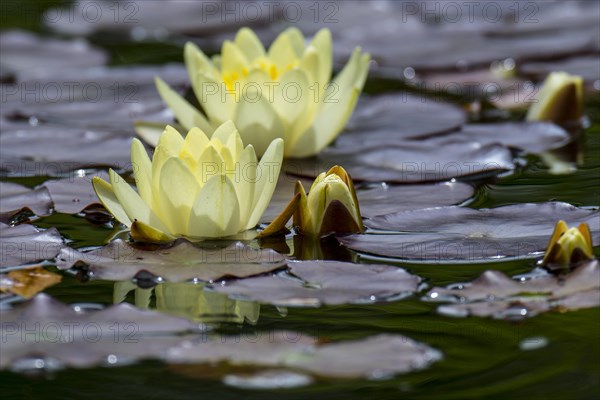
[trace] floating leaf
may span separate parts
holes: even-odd
[[[49,271],[43,268],[27,268],[12,270],[5,274],[0,274],[0,292],[6,292],[15,294],[27,298],[29,298],[49,287],[59,283],[62,279],[61,275]]]
[[[439,351],[400,335],[379,335],[357,340],[320,344],[313,338],[304,334],[285,331],[258,332],[250,337],[230,336],[221,337],[219,341],[213,340],[184,343],[178,348],[172,349],[167,358],[172,363],[217,363],[224,360],[233,365],[257,365],[279,367],[289,367],[324,377],[386,379],[395,375],[425,368],[442,357]]]
[[[57,71],[66,67],[77,67],[82,68],[103,65],[108,59],[104,52],[89,45],[87,41],[81,39],[71,40],[50,39],[40,37],[28,32],[20,31],[6,31],[0,37],[0,50],[2,54],[2,71],[18,74],[35,69],[40,69]]]
[[[400,268],[383,265],[377,265],[357,264],[333,261],[299,261],[297,262],[288,262],[289,274],[280,274],[252,278],[227,282],[221,285],[215,285],[214,290],[238,298],[285,306],[318,306],[324,304],[369,303],[405,296],[416,291],[421,279]]]
[[[562,219],[571,224],[586,222],[590,225],[593,243],[598,243],[600,239],[599,211],[579,208],[559,202],[532,203],[477,210],[461,207],[444,207],[400,212],[376,217],[365,221],[365,225],[375,230],[396,231],[383,234],[352,235],[338,238],[340,242],[355,251],[388,257],[440,263],[449,263],[461,261],[478,261],[482,262],[501,261],[509,257],[526,258],[533,258],[542,254],[545,250],[557,220]]]
[[[75,175],[68,178],[56,180],[50,180],[45,182],[37,188],[44,189],[48,191],[53,202],[55,211],[60,213],[73,214],[81,212],[85,208],[94,203],[99,203],[98,198],[94,191],[91,181],[93,176],[98,176],[108,181],[108,173],[101,171],[96,173],[92,173],[85,175]]]
[[[119,168],[127,168],[130,164],[129,152],[131,136],[124,134],[115,134],[107,131],[79,129],[55,126],[51,127],[31,126],[23,124],[20,128],[5,129],[0,137],[0,155],[2,162],[0,166],[0,172],[14,174],[21,176],[59,176],[67,172],[82,168],[90,168],[102,166],[111,166]]]
[[[476,141],[458,138],[455,140],[450,136],[433,137],[423,141],[397,141],[392,144],[370,146],[367,140],[359,135],[348,135],[346,139],[356,141],[355,145],[338,150],[335,146],[326,149],[316,157],[288,162],[285,166],[287,173],[300,176],[315,177],[321,171],[332,165],[343,165],[355,181],[405,183],[432,182],[448,180],[452,178],[480,175],[491,175],[514,168],[512,153],[505,147],[498,144],[483,145]]]
[[[556,276],[546,273],[535,273],[509,278],[501,272],[490,270],[485,272],[472,282],[443,288],[435,287],[428,292],[426,299],[431,301],[451,303],[439,307],[438,311],[443,314],[455,316],[491,316],[495,318],[522,318],[534,316],[542,312],[553,310],[565,311],[600,306],[600,266],[597,260],[585,262],[564,276]]]
[[[172,335],[188,332],[199,331],[199,326],[187,320],[150,311],[138,309],[128,304],[120,304],[98,311],[80,312],[44,294],[40,294],[27,302],[7,311],[3,311],[1,325],[4,340],[0,354],[0,368],[5,369],[10,366],[14,369],[29,365],[31,369],[69,367],[83,368],[98,365],[112,365],[125,364],[139,358],[159,358],[167,349],[176,345],[183,341],[185,337]],[[37,360],[42,362],[26,364],[26,360]]]
[[[35,215],[42,216],[49,215],[53,205],[52,200],[47,189],[43,188],[32,189],[15,183],[7,182],[0,182],[0,213],[5,222],[25,207],[31,210]]]
[[[464,111],[452,104],[433,98],[419,97],[405,93],[400,93],[361,98],[346,128],[346,133],[338,139],[335,146],[341,148],[355,145],[355,140],[348,140],[354,135],[366,135],[361,137],[367,144],[387,144],[399,139],[420,138],[448,132],[459,129],[466,121],[466,115]]]
[[[439,351],[404,336],[388,334],[381,334],[360,340],[339,342],[320,346],[311,357],[302,357],[290,362],[292,366],[309,371],[317,375],[342,378],[356,378],[360,377],[372,379],[381,379],[390,378],[395,375],[423,369],[443,357]]]
[[[567,131],[555,124],[543,122],[512,122],[508,123],[482,124],[468,124],[462,127],[460,131],[450,134],[449,138],[456,139],[473,140],[478,142],[483,145],[488,145],[494,143],[498,143],[515,149],[524,151],[528,153],[540,153],[561,147],[568,143],[570,136]]]
[[[37,261],[54,258],[59,252],[64,245],[63,240],[58,232],[54,227],[47,230],[39,230],[31,225],[23,224],[12,227],[0,222],[0,267],[15,266],[21,265]]]
[[[140,273],[147,274],[147,278],[157,283],[163,280],[174,282],[180,282],[189,280],[212,281],[227,277],[236,277],[243,278],[272,271],[285,266],[285,258],[272,250],[257,250],[238,242],[224,248],[215,246],[203,248],[197,247],[186,241],[182,240],[169,247],[165,246],[159,247],[154,250],[145,250],[118,239],[103,247],[86,252],[82,252],[69,248],[64,248],[57,259],[57,264],[60,269],[67,269],[73,267],[84,268],[89,277],[117,281],[132,279]]]
[[[539,61],[534,61],[523,64],[519,68],[519,72],[538,81],[542,81],[549,73],[557,71],[563,71],[573,75],[581,76],[587,86],[592,86],[596,81],[600,80],[600,59],[594,55],[589,55],[557,60]]]

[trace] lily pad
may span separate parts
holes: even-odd
[[[587,87],[593,87],[594,83],[600,81],[600,59],[595,55],[590,55],[557,60],[530,62],[524,64],[519,67],[520,73],[538,81],[542,80],[550,73],[556,71],[563,71],[573,75],[582,76]]]
[[[453,139],[463,138],[466,140],[475,140],[483,145],[488,145],[494,143],[499,143],[514,149],[523,151],[527,153],[541,153],[553,149],[562,147],[570,141],[571,137],[567,131],[555,124],[543,122],[511,122],[507,123],[485,124],[472,124],[464,125],[460,131],[453,133],[449,136]]]
[[[458,138],[454,140],[451,136],[432,137],[424,141],[397,141],[388,145],[365,145],[365,139],[359,135],[347,135],[346,139],[355,141],[355,145],[338,149],[335,145],[325,150],[316,157],[288,162],[284,166],[289,174],[308,177],[315,177],[322,171],[333,165],[342,165],[355,181],[403,183],[434,182],[448,180],[453,178],[491,175],[514,168],[512,153],[504,146],[494,143],[483,145],[477,141]]]
[[[174,335],[199,330],[199,326],[185,319],[145,310],[140,310],[128,304],[115,305],[99,311],[79,311],[44,294],[40,294],[27,302],[7,311],[3,311],[1,326],[4,340],[0,354],[0,368],[28,369],[72,367],[81,368],[99,365],[122,365],[139,358],[158,358],[170,348],[180,343],[185,337]],[[39,360],[28,364],[26,360]]]
[[[386,257],[441,263],[449,263],[461,261],[476,261],[483,262],[502,261],[508,258],[536,258],[545,250],[557,220],[563,219],[572,226],[584,222],[589,224],[594,244],[600,242],[600,211],[578,208],[568,204],[559,202],[530,203],[478,210],[461,207],[443,207],[401,212],[376,217],[365,221],[365,225],[374,230],[393,231],[380,234],[353,235],[337,238],[341,243],[355,251]]]
[[[116,8],[114,4],[99,2],[82,1],[74,4],[68,9],[61,8],[48,10],[44,17],[44,23],[50,29],[63,34],[80,35],[88,35],[98,32],[108,31],[112,34],[128,34],[135,40],[165,40],[169,35],[186,33],[197,35],[204,35],[213,34],[227,30],[233,30],[238,27],[263,23],[276,20],[276,14],[279,4],[264,5],[256,1],[250,1],[248,5],[234,7],[225,2],[206,2],[170,1],[169,7],[153,2],[117,3]],[[92,19],[88,16],[90,4],[95,4],[93,8],[99,17]],[[226,13],[237,12],[234,17]],[[245,11],[247,6],[251,11]],[[115,15],[122,15],[116,19]],[[115,14],[119,10],[121,14]]]
[[[65,244],[59,233],[54,227],[46,230],[40,230],[28,224],[23,224],[12,227],[0,222],[0,267],[18,266],[34,262],[54,258]]]
[[[96,173],[83,175],[77,174],[68,178],[47,181],[40,185],[38,189],[44,189],[49,193],[54,205],[54,210],[60,213],[73,214],[78,213],[88,206],[94,203],[99,203],[98,198],[94,191],[91,181],[94,176],[98,176],[108,181],[108,173],[101,171]]]
[[[217,363],[224,360],[233,365],[260,365],[292,368],[325,377],[383,379],[396,375],[426,368],[432,363],[443,358],[439,351],[400,335],[384,334],[357,340],[320,344],[313,338],[305,334],[286,331],[259,332],[249,337],[221,337],[220,342],[215,340],[184,343],[170,352],[167,358],[172,363]]]
[[[119,239],[103,247],[86,252],[82,252],[69,248],[64,248],[57,258],[57,264],[60,269],[67,269],[73,267],[84,268],[89,277],[115,281],[129,280],[141,273],[156,283],[166,280],[172,282],[180,282],[189,280],[212,281],[227,277],[243,278],[276,270],[286,265],[284,257],[272,250],[256,250],[238,242],[224,248],[216,247],[199,248],[182,239],[170,247],[160,247],[155,250],[144,250]]]
[[[106,54],[102,51],[93,47],[86,41],[81,39],[65,40],[43,38],[31,33],[23,31],[7,31],[0,34],[0,50],[2,57],[0,64],[2,73],[19,73],[36,69],[52,70],[57,71],[66,67],[72,68],[74,67],[83,68],[96,66],[105,64],[107,60]]]
[[[388,143],[397,139],[419,138],[456,130],[466,122],[466,113],[455,105],[433,98],[419,97],[405,93],[400,93],[361,98],[346,128],[346,134],[342,135],[336,143],[336,147],[344,147],[349,134],[369,135],[362,138],[370,145],[376,143]],[[347,145],[353,146],[356,142],[349,140]]]
[[[118,168],[125,168],[130,165],[129,147],[132,135],[118,134],[106,131],[71,128],[56,126],[35,127],[24,124],[19,128],[5,129],[0,137],[0,157],[2,161],[0,169],[5,174],[15,174],[21,176],[37,175],[42,176],[60,176],[67,172],[82,168],[90,168],[102,166],[110,166]]]
[[[445,315],[460,316],[491,316],[495,318],[520,318],[531,317],[543,312],[551,310],[557,310],[561,311],[600,306],[600,266],[597,259],[583,263],[571,272],[563,276],[555,276],[548,273],[537,273],[509,278],[501,272],[492,270],[484,272],[481,276],[470,283],[455,285],[445,288],[435,287],[428,292],[426,299],[431,301],[451,303],[439,307],[437,311]]]
[[[226,282],[221,285],[215,285],[214,290],[227,294],[234,298],[257,301],[283,306],[319,306],[323,304],[370,303],[406,296],[416,291],[421,279],[417,276],[412,275],[400,268],[383,265],[377,265],[357,264],[333,261],[298,261],[288,263],[289,273],[264,276]]]
[[[35,215],[42,216],[49,215],[52,209],[53,203],[47,188],[41,188],[31,189],[25,186],[10,182],[0,182],[0,214],[4,216],[3,220],[11,219],[10,217],[24,208],[30,209]]]
[[[423,369],[442,358],[441,352],[404,336],[388,334],[382,334],[359,340],[327,344],[319,347],[312,357],[299,358],[290,364],[298,368],[309,371],[317,375],[344,378],[361,377],[371,379],[382,379],[389,378],[395,375]]]

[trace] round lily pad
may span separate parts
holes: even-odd
[[[276,274],[226,282],[221,285],[215,285],[214,290],[227,294],[235,298],[250,300],[285,306],[318,306],[324,304],[369,303],[406,296],[416,291],[421,279],[400,268],[383,265],[371,265],[332,261],[298,261],[288,263],[289,272],[285,274]]]
[[[448,263],[470,261],[485,262],[500,261],[510,258],[534,258],[540,256],[545,250],[556,222],[561,219],[566,221],[569,226],[585,222],[589,224],[594,244],[600,242],[600,212],[596,210],[577,208],[564,202],[518,204],[490,209],[477,210],[461,207],[443,207],[401,212],[376,217],[365,221],[365,225],[378,232],[337,238],[341,243],[353,250],[363,253],[394,258],[437,263]]]

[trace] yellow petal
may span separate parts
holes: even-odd
[[[262,216],[270,201],[276,186],[280,172],[282,164],[284,149],[284,144],[282,139],[279,138],[272,141],[262,157],[257,168],[257,180],[255,189],[252,213],[248,221],[248,226],[255,226]]]
[[[287,71],[283,74],[275,90],[275,101],[272,103],[276,111],[286,123],[290,126],[296,123],[297,119],[302,118],[306,118],[306,110],[309,104],[314,102],[306,74],[302,70],[296,69]]]
[[[192,128],[188,133],[185,139],[179,155],[182,159],[188,157],[192,160],[194,165],[198,162],[202,154],[209,144],[209,140],[205,133],[198,128]]]
[[[559,238],[567,231],[568,227],[564,220],[559,220],[556,224],[552,235],[547,246],[547,250],[543,260],[543,264],[546,264],[549,260],[550,255],[553,245],[557,243]]]
[[[554,72],[549,74],[536,96],[535,102],[530,106],[526,119],[529,121],[552,121],[557,123],[561,123],[579,119],[582,115],[583,111],[583,79],[578,76],[574,76],[564,72]]]
[[[184,143],[184,139],[181,135],[176,129],[169,125],[167,125],[163,133],[159,139],[157,147],[160,146],[166,150],[169,155],[176,156],[179,154]]]
[[[299,53],[297,53],[295,46],[299,45],[295,41],[296,35],[290,35],[287,29],[277,37],[268,50],[268,57],[275,65],[277,70],[282,70],[302,56],[303,50]]]
[[[213,128],[199,110],[194,107],[186,100],[172,89],[160,78],[156,76],[155,83],[160,96],[174,114],[180,124],[187,130],[189,130],[194,127],[198,127],[209,134],[212,133]]]
[[[285,132],[283,124],[279,116],[274,109],[264,96],[260,96],[257,101],[250,97],[243,96],[236,110],[234,121],[239,130],[241,136],[244,143],[248,144],[252,144],[258,156],[263,154],[274,139],[279,137]]]
[[[184,49],[184,60],[188,74],[193,85],[198,73],[202,73],[217,79],[220,75],[218,70],[207,56],[192,42],[186,42]]]
[[[160,137],[164,131],[165,126],[169,124],[167,122],[163,123],[159,122],[143,121],[134,121],[134,129],[136,133],[142,140],[145,143],[152,147],[156,147],[158,143]]]
[[[201,187],[214,177],[223,174],[226,166],[225,163],[218,150],[211,143],[205,150],[201,156],[194,172],[196,179]]]
[[[240,218],[242,229],[249,229],[257,224],[249,224],[250,217],[254,207],[254,203],[255,185],[257,181],[257,173],[258,161],[253,146],[249,145],[242,151],[237,164],[236,173],[232,179],[236,189],[240,206]]]
[[[239,220],[240,212],[238,199],[235,190],[234,186],[230,179],[224,176],[214,176],[208,181],[200,191],[195,201],[190,217],[188,233],[192,237],[220,237],[233,235],[240,230]]]
[[[234,42],[242,52],[246,55],[247,60],[251,62],[257,58],[265,56],[265,49],[263,45],[260,40],[252,30],[246,27],[242,27],[238,32],[235,37]]]
[[[228,120],[232,118],[239,98],[239,93],[232,88],[228,88],[220,78],[218,80],[204,74],[200,73],[197,78],[197,83],[194,87],[194,92],[200,104],[210,120],[211,125],[216,127]],[[210,138],[212,136],[214,129],[207,131],[199,125]]]
[[[228,71],[240,71],[244,68],[248,66],[249,62],[244,54],[236,44],[230,41],[226,40],[222,45],[221,58],[221,69],[223,72]]]
[[[121,223],[129,227],[132,222],[125,211],[114,193],[112,186],[109,183],[98,177],[93,177],[92,184],[97,196],[105,208]]]
[[[280,232],[284,230],[287,223],[292,216],[297,212],[301,199],[301,193],[296,193],[290,202],[289,202],[281,213],[264,229],[259,233],[258,238],[271,236]]]
[[[131,221],[138,220],[159,230],[167,232],[167,228],[158,217],[144,202],[141,198],[130,186],[124,179],[111,169],[109,173],[111,183],[114,193],[127,215]]]
[[[317,49],[319,62],[318,65],[318,73],[317,77],[319,83],[325,84],[330,80],[333,66],[333,53],[331,32],[328,29],[324,28],[317,32],[310,44],[313,47]]]
[[[305,39],[300,29],[293,26],[286,29],[282,34],[285,35],[289,38],[289,41],[297,57],[299,57],[303,54],[305,47]]]
[[[134,221],[131,226],[130,234],[133,240],[137,242],[150,243],[167,243],[172,241],[176,239],[176,237],[156,229],[140,221]]]
[[[187,234],[188,228],[187,226],[191,210],[199,190],[199,186],[194,176],[181,159],[172,157],[168,159],[160,172],[160,204],[161,216],[170,229],[174,234],[181,235]]]
[[[235,125],[232,120],[227,120],[216,129],[213,134],[211,138],[212,140],[216,139],[220,141],[222,144],[226,145],[228,142],[230,137],[235,135],[238,133]]]
[[[137,189],[139,194],[148,207],[152,208],[152,200],[153,196],[152,191],[152,166],[144,145],[139,140],[134,138],[131,145],[131,160]]]

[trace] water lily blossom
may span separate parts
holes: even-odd
[[[210,139],[198,128],[191,129],[185,139],[174,128],[167,126],[159,141],[151,161],[141,141],[134,139],[131,148],[131,159],[134,170],[137,193],[112,169],[109,174],[110,183],[97,177],[93,178],[93,186],[103,205],[122,223],[131,228],[131,235],[134,240],[153,242],[170,241],[177,237],[200,238],[213,238],[230,236],[256,226],[270,200],[276,185],[283,159],[283,141],[279,139],[272,140],[259,163],[251,144],[245,147],[233,123],[229,120],[216,129]]]
[[[583,79],[579,76],[571,75],[565,72],[552,72],[545,80],[536,97],[536,102],[530,106],[526,119],[529,121],[551,121],[557,123],[562,123],[579,120],[583,114]]]
[[[252,144],[260,156],[275,138],[284,138],[286,157],[305,157],[317,154],[333,141],[342,131],[353,111],[367,76],[370,56],[356,49],[341,72],[331,81],[333,59],[331,32],[327,29],[321,29],[307,45],[301,31],[296,28],[290,28],[281,33],[267,51],[252,29],[241,28],[233,41],[226,40],[222,46],[221,54],[210,59],[194,44],[186,43],[184,57],[194,93],[204,112],[197,109],[160,79],[156,78],[156,86],[161,97],[173,112],[180,125],[187,129],[197,126],[210,136],[214,128],[227,120],[233,120],[238,128],[244,143]],[[149,144],[154,145],[156,139],[138,124],[136,130]]]
[[[551,238],[542,263],[545,265],[551,264],[563,267],[567,267],[573,263],[594,258],[591,236],[589,228],[587,224],[583,223],[577,227],[568,228],[567,224],[561,219],[556,225],[553,234]]]
[[[307,195],[301,181],[296,182],[295,195],[286,208],[274,221],[261,232],[260,236],[265,237],[276,233],[282,230],[289,219],[293,216],[293,225],[303,234],[313,236],[319,236],[334,232],[339,233],[361,233],[364,229],[358,201],[352,180],[345,170],[339,166],[334,166],[327,172],[322,173],[316,178]]]

